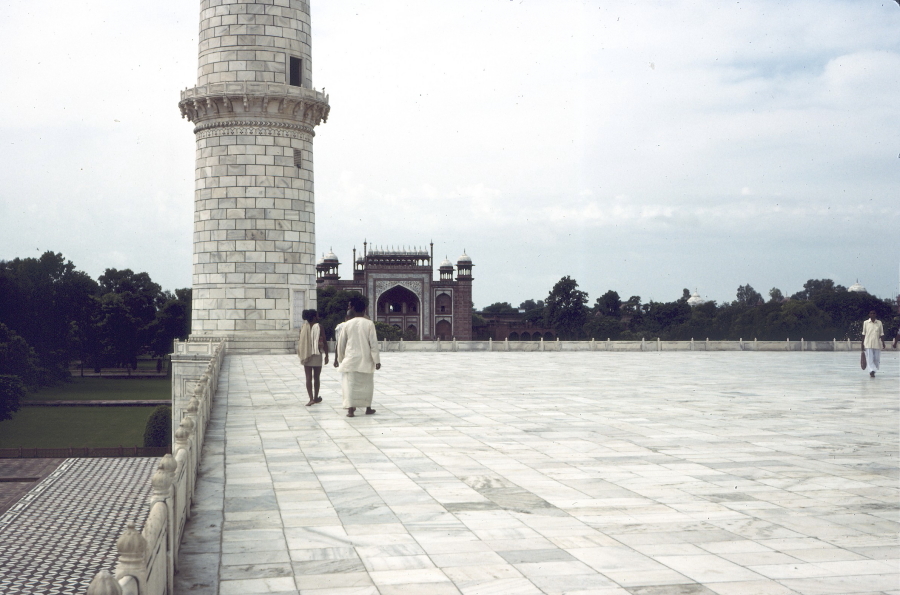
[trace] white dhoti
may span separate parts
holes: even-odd
[[[341,382],[343,398],[343,408],[356,407],[354,408],[370,407],[372,403],[374,390],[374,374],[361,372],[346,372],[341,374]]]
[[[881,350],[879,349],[865,348],[866,360],[866,367],[865,372],[879,372]]]

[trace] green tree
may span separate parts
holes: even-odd
[[[622,305],[622,302],[618,293],[612,290],[609,290],[600,297],[596,299],[593,308],[594,312],[607,316],[610,316],[618,318],[621,314],[620,310]]]
[[[156,313],[155,319],[148,328],[151,339],[150,350],[155,357],[162,357],[172,352],[174,340],[186,340],[191,331],[191,298],[193,291],[189,288],[175,290],[174,294],[170,292],[164,292],[165,300],[163,304]]]
[[[69,362],[77,356],[78,340],[73,331],[76,325],[85,326],[90,320],[89,306],[92,297],[97,294],[97,284],[87,274],[76,270],[73,263],[64,259],[63,255],[47,251],[39,258],[19,258],[9,261],[0,261],[0,321],[18,334],[33,348],[46,375],[45,380],[51,382],[67,378]]]
[[[867,293],[843,291],[826,292],[818,292],[813,301],[817,308],[830,317],[832,329],[830,338],[840,338],[849,337],[854,340],[858,339],[859,334],[850,334],[850,326],[856,322],[860,323],[867,318],[870,311],[875,310],[877,315],[885,324],[885,329],[888,330],[888,322],[893,316],[893,311],[891,304]]]
[[[378,340],[399,341],[403,335],[403,331],[399,327],[381,322],[375,322],[376,335]]]
[[[27,387],[33,389],[47,383],[45,378],[46,372],[39,367],[38,357],[32,347],[20,336],[10,329],[4,324],[0,322],[0,375],[16,376],[20,378]]]
[[[691,306],[680,300],[675,302],[661,303],[652,301],[643,308],[642,323],[641,330],[650,337],[654,336],[668,339],[670,330],[689,321],[692,316]]]
[[[534,300],[530,299],[526,300],[519,305],[519,309],[521,309],[527,312],[537,309],[541,309],[545,306],[543,300]]]
[[[835,285],[832,279],[810,279],[803,285],[803,290],[792,295],[790,299],[799,300],[813,300],[820,295],[830,293],[847,291],[846,287],[839,285]]]
[[[544,316],[545,324],[556,330],[561,339],[578,339],[587,321],[587,311],[588,294],[578,289],[577,281],[566,275],[556,283],[545,301]]]
[[[792,300],[783,304],[777,314],[769,319],[768,333],[772,339],[786,338],[820,340],[826,339],[830,333],[826,332],[831,323],[829,317],[811,302],[797,301]]]
[[[4,421],[12,418],[15,412],[19,410],[25,394],[25,388],[22,380],[19,376],[13,375],[0,374],[0,421]]]
[[[609,316],[595,315],[584,325],[583,334],[587,339],[602,340],[618,340],[621,336],[623,330],[623,326],[620,320]]]
[[[160,405],[154,409],[147,421],[143,436],[143,447],[165,447],[171,445],[171,441],[172,431],[171,427],[172,421],[172,413],[171,406],[167,405]]]
[[[677,301],[680,303],[687,303],[691,296],[689,289],[685,288],[683,290],[682,297]]]
[[[317,288],[317,310],[319,317],[319,322],[325,335],[328,340],[334,340],[334,330],[336,326],[345,320],[346,314],[348,309],[350,297],[359,293],[355,291],[339,290],[335,287]]]
[[[132,369],[137,369],[137,357],[142,352],[141,330],[143,326],[142,321],[133,315],[122,295],[114,293],[107,293],[100,298],[98,323],[103,350],[103,362],[117,366],[128,367]]]
[[[159,285],[153,282],[147,272],[135,273],[130,269],[119,270],[109,267],[98,279],[101,293],[101,310],[100,319],[106,354],[115,365],[129,366],[133,369],[137,369],[137,356],[144,352],[155,351],[154,342],[160,326],[155,324],[158,309],[164,305],[167,297]]]
[[[497,302],[483,308],[482,313],[483,315],[500,314],[517,314],[519,310],[507,302]]]
[[[737,291],[735,305],[751,306],[755,306],[763,300],[761,294],[754,289],[749,284],[738,287]]]
[[[780,302],[784,300],[784,296],[781,290],[775,287],[769,290],[770,302]]]

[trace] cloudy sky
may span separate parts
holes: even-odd
[[[316,130],[315,151],[318,252],[334,249],[350,273],[351,249],[366,240],[377,245],[422,246],[433,240],[438,260],[467,252],[475,262],[475,305],[543,298],[560,277],[570,274],[593,299],[611,288],[626,296],[670,302],[686,287],[716,301],[733,300],[737,286],[748,283],[765,295],[772,286],[793,294],[810,278],[831,278],[847,287],[857,279],[881,298],[897,295],[900,258],[900,7],[895,0],[626,2],[614,0],[313,1],[313,83],[332,97],[330,121]],[[58,250],[94,277],[110,266],[145,271],[166,288],[190,286],[194,150],[192,125],[178,116],[178,91],[196,83],[198,3],[180,0],[6,2],[0,42],[4,109],[0,113],[4,181],[0,189],[0,260]]]

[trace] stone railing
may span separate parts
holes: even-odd
[[[328,96],[323,92],[313,89],[281,83],[248,81],[226,82],[212,83],[182,90],[180,94],[181,100],[205,97],[212,95],[248,95],[255,96],[274,95],[294,97],[301,99],[308,99],[328,103]]]
[[[131,522],[117,541],[118,561],[114,576],[106,570],[99,572],[92,581],[87,591],[87,595],[164,595],[173,593],[174,580],[182,534],[189,515],[200,464],[200,457],[225,352],[225,341],[209,345],[203,353],[208,356],[205,368],[192,385],[192,392],[186,408],[176,410],[173,406],[174,441],[172,451],[161,458],[157,470],[151,478],[152,492],[148,517],[140,533]],[[179,342],[174,351],[179,354]]]
[[[860,341],[811,341],[807,340],[763,341],[752,340],[724,341],[709,340],[667,341],[653,339],[637,341],[507,341],[455,341],[379,341],[379,347],[382,352],[574,352],[578,351],[617,352],[705,351],[860,351]],[[334,342],[329,342],[330,348],[334,352]]]

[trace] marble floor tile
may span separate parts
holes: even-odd
[[[306,409],[303,373],[294,356],[227,356],[214,405],[190,527],[182,551],[184,577],[196,576],[201,595],[203,581],[221,580],[220,592],[278,592],[329,595],[481,594],[706,595],[870,594],[897,591],[900,522],[898,378],[898,353],[883,353],[884,375],[875,382],[860,373],[851,353],[386,353],[376,379],[375,416],[347,419],[340,408],[339,375],[331,366],[322,370],[322,404]],[[190,593],[182,580],[177,593]]]

